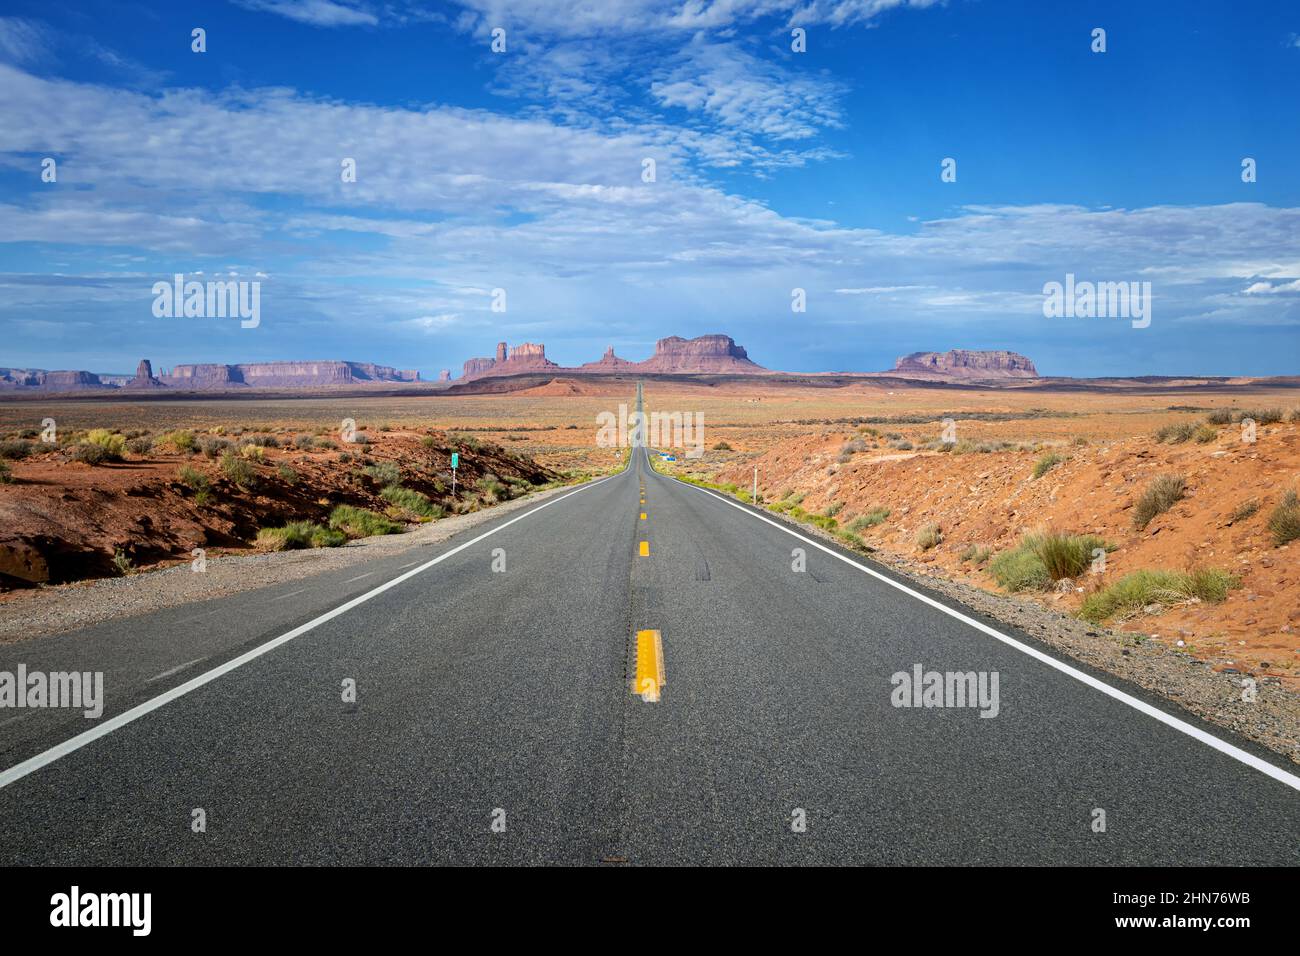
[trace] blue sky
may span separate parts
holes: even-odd
[[[587,3],[371,0],[50,3],[8,0],[0,27],[0,366],[130,371],[142,356],[165,368],[180,362],[348,358],[437,373],[506,341],[541,341],[562,365],[597,359],[607,344],[631,360],[648,356],[657,337],[727,332],[765,366],[798,371],[881,370],[906,351],[1001,347],[1027,353],[1047,375],[1300,373],[1300,8],[1288,2],[1044,3],[1027,0],[601,0]],[[176,273],[262,282],[261,325],[216,318],[155,318],[152,284]],[[1071,273],[1092,282],[1150,281],[1152,324],[1139,330],[1123,319],[1044,318],[1042,287]],[[357,160],[357,182],[340,182],[342,158]],[[41,182],[43,158],[57,160],[58,182]],[[1242,183],[1242,158],[1256,160],[1259,181]],[[791,51],[791,28],[806,30],[807,52]],[[191,52],[192,28],[206,30],[207,52]],[[791,312],[792,289],[806,289],[807,312]],[[956,182],[941,182],[940,162],[956,159]],[[506,289],[506,312],[492,312],[491,289]],[[1095,27],[1106,29],[1106,52],[1091,52]],[[490,50],[495,27],[505,29],[505,53]],[[643,159],[656,160],[656,181],[642,182]]]

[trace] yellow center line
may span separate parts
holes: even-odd
[[[659,630],[647,629],[637,631],[637,647],[636,672],[631,691],[640,696],[644,702],[658,702],[665,683],[661,634]]]
[[[649,545],[648,541],[641,541],[639,551],[640,556],[649,556]]]
[[[647,520],[647,515],[645,512],[641,512],[640,515],[640,520]]]

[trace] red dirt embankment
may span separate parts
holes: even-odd
[[[749,489],[753,466],[758,465],[760,492],[768,503],[791,491],[806,493],[801,505],[808,512],[822,512],[837,502],[843,506],[835,515],[841,528],[874,506],[890,509],[888,520],[859,532],[868,544],[944,570],[949,574],[994,591],[999,588],[987,571],[960,557],[971,544],[999,551],[1013,547],[1023,534],[1037,530],[1098,534],[1114,547],[1101,574],[1085,573],[1059,590],[1028,594],[1067,613],[1076,611],[1086,595],[1136,569],[1222,568],[1239,577],[1242,584],[1221,604],[1186,602],[1160,611],[1107,622],[1112,627],[1151,635],[1166,643],[1184,642],[1185,649],[1220,668],[1281,677],[1294,689],[1300,682],[1300,573],[1296,559],[1300,541],[1276,546],[1267,528],[1270,513],[1288,489],[1300,487],[1300,424],[1280,423],[1259,428],[1255,443],[1244,443],[1238,426],[1224,426],[1210,443],[1163,444],[1147,437],[1049,449],[980,453],[899,452],[884,446],[842,458],[843,445],[860,433],[840,430],[786,440],[759,457],[727,466],[716,478]],[[1132,506],[1152,479],[1165,474],[1183,476],[1187,487],[1183,498],[1141,530],[1134,529]],[[941,544],[925,552],[915,543],[919,528],[936,523],[944,535]],[[1034,463],[1050,449],[1067,458],[1035,480]],[[1253,499],[1259,506],[1252,515],[1234,520],[1233,512]]]

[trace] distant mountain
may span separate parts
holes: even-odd
[[[1008,378],[1024,379],[1040,377],[1031,359],[1018,353],[1002,350],[969,350],[955,349],[944,352],[917,352],[897,358],[893,370],[882,374],[906,377],[938,378],[962,381]]]
[[[464,363],[462,382],[490,375],[511,375],[550,370],[567,374],[599,374],[613,372],[640,372],[666,374],[761,374],[769,371],[750,361],[744,348],[739,346],[727,335],[711,334],[688,340],[675,336],[658,340],[653,355],[645,361],[634,362],[617,357],[611,346],[599,361],[586,363],[576,368],[564,368],[546,359],[543,345],[527,343],[511,348],[504,342],[498,343],[495,358],[471,358]]]

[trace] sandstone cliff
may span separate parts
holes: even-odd
[[[636,365],[638,369],[649,372],[670,373],[731,373],[756,374],[768,371],[749,360],[745,349],[737,345],[728,335],[712,334],[688,340],[675,336],[657,340],[654,356]]]
[[[977,380],[1011,378],[1037,378],[1038,374],[1031,359],[1017,353],[1003,350],[965,350],[957,349],[941,353],[931,352],[919,352],[900,357],[896,360],[893,373],[902,375],[964,380]]]

